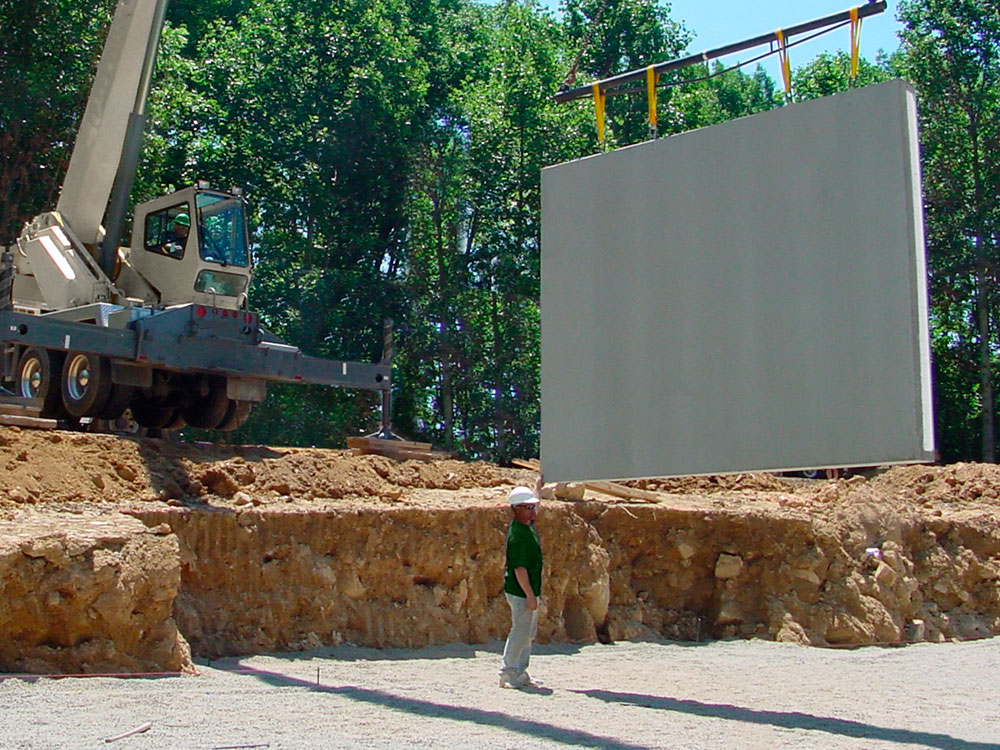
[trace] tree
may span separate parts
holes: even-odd
[[[10,243],[16,238],[23,223],[41,212],[54,208],[60,186],[67,167],[76,128],[82,116],[99,51],[111,17],[113,0],[85,3],[74,0],[0,0],[0,79],[5,83],[0,89],[0,244]]]
[[[158,144],[160,183],[189,183],[200,177],[219,185],[242,184],[252,202],[257,268],[251,299],[268,327],[312,355],[369,361],[381,356],[383,318],[406,318],[407,307],[394,277],[405,249],[406,227],[404,211],[411,147],[424,119],[428,69],[420,51],[425,39],[410,18],[411,7],[403,0],[329,3],[316,0],[260,0],[239,15],[195,22],[201,39],[176,47],[177,57],[166,57],[161,72],[174,80],[168,95],[159,94],[150,140]],[[321,445],[374,422],[377,397],[367,393],[362,398],[332,389],[299,389],[296,396],[276,388],[262,411],[280,411],[287,422],[300,424],[298,440]],[[312,418],[326,410],[336,429]],[[260,415],[247,424],[248,432],[265,423]]]
[[[973,0],[903,0],[898,11],[904,24],[899,69],[917,88],[920,102],[922,159],[931,279],[933,347],[936,360],[939,430],[945,458],[967,457],[968,444],[961,434],[967,428],[970,407],[978,410],[981,427],[981,458],[986,461],[996,461],[994,376],[998,350],[996,310],[1000,219],[1000,133],[1000,9],[995,4]],[[974,407],[965,396],[971,385],[967,363],[974,347],[976,352],[976,402]]]
[[[856,78],[851,79],[851,57],[845,52],[841,51],[836,53],[822,53],[805,65],[794,69],[792,77],[792,93],[794,101],[803,101],[842,92],[854,87],[866,86],[886,81],[894,77],[887,57],[880,56],[874,64],[863,58],[859,58]]]
[[[680,24],[669,18],[670,5],[654,0],[565,0],[563,23],[569,49],[575,54],[565,82],[568,86],[604,79],[613,75],[675,58],[682,52],[690,40],[690,33]],[[636,106],[634,96],[610,96],[606,103],[607,135],[609,145],[618,146],[637,142],[648,137],[648,118],[645,106]],[[663,95],[664,105],[669,101],[670,91]],[[680,80],[678,75],[670,75],[669,80]]]
[[[422,145],[410,188],[410,256],[406,267],[407,285],[416,312],[402,369],[411,391],[398,414],[405,424],[468,456],[500,460],[537,453],[539,421],[539,324],[540,170],[544,165],[584,153],[583,119],[559,109],[551,98],[565,69],[558,26],[532,4],[507,0],[492,8],[473,8],[476,32],[464,39],[469,58],[476,61],[442,105]]]

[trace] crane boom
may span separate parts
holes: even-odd
[[[130,246],[121,247],[147,119],[145,110],[168,0],[118,0],[55,211],[45,211],[23,226],[14,252],[0,252],[0,385],[11,384],[23,398],[36,399],[44,416],[113,421],[130,409],[136,424],[151,429],[178,429],[186,424],[203,429],[233,430],[243,423],[255,404],[264,400],[268,381],[309,382],[382,391],[383,418],[380,435],[390,435],[391,331],[381,361],[371,364],[311,358],[264,329],[246,301],[253,268],[242,188],[212,189],[205,180],[134,205]]]
[[[130,115],[137,108],[141,113],[148,88],[152,65],[167,0],[119,0],[73,150],[56,209],[84,243],[95,244],[100,241],[100,229],[123,155]]]

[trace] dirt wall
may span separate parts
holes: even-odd
[[[501,591],[507,490],[534,477],[527,471],[451,461],[423,464],[332,451],[208,446],[0,430],[0,552],[0,670],[20,672],[172,671],[190,668],[189,652],[204,657],[306,649],[345,642],[378,647],[413,647],[504,638],[509,611]],[[1000,467],[962,464],[944,467],[903,467],[835,482],[792,480],[765,474],[731,477],[647,480],[633,484],[656,494],[656,503],[634,503],[588,492],[582,501],[545,501],[538,522],[547,564],[540,641],[757,637],[817,645],[914,642],[983,636],[1000,633]]]
[[[0,671],[23,673],[75,673],[179,671],[192,670],[190,651],[173,618],[173,603],[181,581],[177,538],[166,528],[148,529],[134,519],[123,516],[30,513],[0,524]]]
[[[964,519],[962,523],[876,514],[845,534],[812,519],[646,507],[582,503],[549,505],[539,526],[546,555],[545,612],[539,631],[540,641],[590,641],[665,637],[687,640],[724,637],[757,637],[819,645],[939,640],[1000,633],[1000,597],[998,593],[1000,535],[992,518]],[[346,642],[369,646],[419,647],[456,641],[481,642],[505,636],[509,613],[500,589],[503,533],[508,519],[503,508],[327,512],[144,510],[137,513],[147,525],[169,524],[179,539],[183,583],[175,607],[177,622],[197,655],[211,656],[305,649]]]

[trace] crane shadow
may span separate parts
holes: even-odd
[[[883,727],[855,721],[820,716],[799,712],[789,712],[758,710],[726,704],[711,704],[692,700],[600,690],[574,690],[573,692],[608,702],[634,705],[640,707],[679,712],[703,717],[770,725],[786,729],[797,729],[855,738],[897,743],[946,750],[1000,750],[1000,744],[969,741],[942,734],[912,730]]]
[[[243,665],[231,671],[249,675],[273,686],[307,688],[315,692],[338,695],[348,699],[428,718],[439,717],[507,730],[521,734],[534,742],[543,739],[561,743],[571,747],[590,747],[611,750],[653,750],[647,746],[632,744],[581,730],[562,727],[542,721],[525,719],[498,711],[492,711],[465,706],[440,703],[398,695],[387,691],[351,686],[331,686],[298,678],[267,670],[261,670]],[[549,690],[539,694],[545,697],[553,692]]]

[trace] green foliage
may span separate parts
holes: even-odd
[[[574,54],[570,85],[603,79],[613,75],[675,58],[683,51],[691,37],[683,26],[669,19],[669,6],[652,0],[566,0],[564,7],[565,14],[563,22],[568,48]],[[647,137],[648,127],[646,106],[637,97],[627,95],[609,97],[606,104],[607,140],[609,146],[619,146],[637,142]]]
[[[17,237],[24,222],[53,207],[66,169],[77,125],[82,117],[89,80],[96,69],[96,63],[114,4],[113,0],[83,3],[78,0],[0,0],[0,115],[0,244],[10,244]]]
[[[899,15],[904,24],[902,51],[893,63],[917,87],[920,107],[923,180],[930,268],[933,349],[936,361],[938,432],[944,458],[996,460],[994,385],[999,343],[997,335],[997,279],[1000,250],[1000,116],[1000,10],[995,4],[966,0],[908,0],[900,4]],[[982,443],[978,450],[973,446],[976,438]]]
[[[805,65],[793,71],[792,79],[793,101],[804,101],[848,90],[849,88],[870,85],[890,80],[893,76],[887,60],[883,58],[873,64],[863,58],[859,58],[856,79],[851,79],[851,56],[843,51],[834,54],[822,53]]]
[[[403,340],[399,370],[410,394],[397,401],[396,422],[405,430],[420,433],[464,455],[504,461],[518,455],[535,455],[538,449],[539,351],[540,168],[566,155],[581,156],[585,139],[581,118],[566,122],[550,97],[565,70],[557,25],[528,4],[506,1],[493,8],[476,9],[476,33],[463,39],[477,64],[442,103],[414,161],[409,193],[410,240],[404,280],[414,305],[412,323]]]
[[[555,105],[554,91],[677,57],[691,36],[657,0],[566,0],[558,18],[531,0],[342,0],[172,0],[148,110],[152,121],[132,198],[141,201],[204,178],[220,186],[243,185],[251,202],[253,250],[257,267],[250,300],[269,329],[312,355],[373,361],[381,355],[383,318],[395,319],[394,425],[404,436],[432,441],[466,456],[501,461],[537,454],[539,437],[541,168],[598,151],[592,101]],[[974,457],[991,413],[992,375],[998,354],[996,307],[1000,126],[997,112],[1000,26],[995,5],[971,0],[904,0],[904,49],[891,59],[861,60],[858,81],[850,81],[848,56],[824,54],[793,71],[794,100],[805,100],[904,74],[917,85],[920,97],[939,433],[946,458]],[[53,206],[113,0],[0,0],[0,79],[0,240],[10,241],[24,220]],[[378,428],[378,394],[317,387],[273,386],[246,425],[223,440],[327,446]],[[658,99],[659,133],[668,135],[760,112],[785,103],[765,71],[725,70],[716,62],[661,78]],[[608,148],[648,138],[645,91],[608,99]]]

